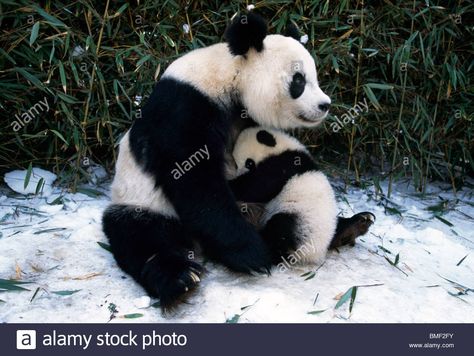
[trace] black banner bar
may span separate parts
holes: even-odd
[[[179,355],[221,355],[225,356],[260,355],[345,355],[382,355],[386,356],[419,355],[471,355],[473,349],[474,325],[470,324],[2,324],[0,328],[1,355],[129,355],[152,354]]]

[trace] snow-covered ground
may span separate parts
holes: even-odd
[[[0,322],[173,322],[308,322],[312,323],[379,322],[474,322],[474,192],[470,190],[459,191],[456,198],[443,184],[433,184],[425,197],[417,196],[408,186],[398,183],[390,200],[382,199],[372,187],[365,189],[350,188],[346,194],[338,188],[339,206],[344,216],[350,216],[353,212],[372,211],[378,219],[368,234],[359,239],[355,247],[345,247],[329,253],[323,266],[307,266],[284,272],[274,269],[272,275],[251,277],[234,274],[221,267],[208,263],[199,289],[189,300],[172,314],[165,316],[146,299],[144,291],[118,268],[110,253],[98,244],[107,242],[101,230],[101,215],[108,202],[106,194],[93,197],[93,190],[82,190],[89,195],[81,193],[72,194],[55,187],[48,197],[25,197],[5,187],[0,188],[0,279]],[[7,278],[30,283],[12,285]],[[27,289],[2,291],[16,286]],[[93,189],[106,192],[106,187]]]

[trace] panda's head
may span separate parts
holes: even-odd
[[[279,128],[314,127],[320,124],[327,115],[331,100],[319,87],[315,63],[310,54],[299,41],[294,38],[280,35],[266,35],[266,25],[263,19],[252,13],[238,17],[233,21],[226,33],[229,49],[233,55],[241,57],[239,69],[238,88],[240,99],[248,114],[260,125]]]
[[[235,176],[239,176],[255,169],[257,169],[259,164],[266,159],[272,156],[276,156],[286,151],[296,151],[308,153],[305,146],[296,139],[285,133],[274,129],[264,129],[261,127],[251,127],[242,131],[236,140],[233,151],[233,156],[236,166],[236,172]]]

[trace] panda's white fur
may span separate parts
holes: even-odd
[[[144,208],[163,215],[167,217],[177,217],[174,207],[168,200],[161,187],[156,187],[152,176],[144,171],[137,163],[130,150],[129,143],[129,132],[127,132],[120,141],[120,145],[119,152],[116,164],[116,171],[114,179],[111,186],[111,199],[113,204],[117,204],[132,205],[139,209]]]
[[[334,192],[326,176],[321,172],[314,170],[310,170],[304,173],[295,175],[288,180],[279,194],[266,204],[260,225],[264,226],[273,216],[280,213],[297,215],[297,225],[296,234],[300,243],[293,255],[299,264],[308,264],[321,263],[324,259],[329,246],[336,230],[338,212]],[[257,171],[259,168],[259,164],[270,157],[280,155],[287,151],[297,151],[303,155],[310,156],[306,148],[295,138],[281,131],[272,129],[264,129],[275,138],[275,146],[268,146],[257,141],[257,133],[263,129],[259,127],[253,127],[244,130],[238,137],[233,151],[234,159],[237,165],[237,176],[241,176],[249,171],[245,166],[246,160],[250,158],[255,162]]]
[[[249,116],[262,126],[279,128],[312,127],[319,125],[328,114],[319,110],[318,105],[322,103],[331,103],[330,98],[320,89],[314,60],[304,46],[293,38],[280,35],[267,35],[263,42],[264,50],[259,52],[251,48],[245,57],[241,56],[233,56],[229,51],[227,44],[221,43],[192,51],[173,62],[163,74],[163,78],[174,78],[191,84],[213,98],[218,100],[225,106],[229,105],[233,93],[238,94]],[[294,73],[299,71],[304,74],[306,81],[306,86],[302,95],[296,99],[290,98],[288,89]],[[302,121],[301,116],[309,119]]]

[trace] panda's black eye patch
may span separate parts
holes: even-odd
[[[289,92],[290,91],[291,98],[295,99],[302,95],[305,89],[306,83],[306,82],[305,78],[302,73],[298,72],[293,75],[292,83],[291,81]]]
[[[245,167],[250,170],[254,169],[255,167],[255,161],[249,158],[248,158],[245,163]]]
[[[259,132],[258,130],[256,137],[258,142],[262,144],[267,146],[272,147],[276,146],[276,141],[273,135],[268,132],[269,131],[264,130],[260,130]]]

